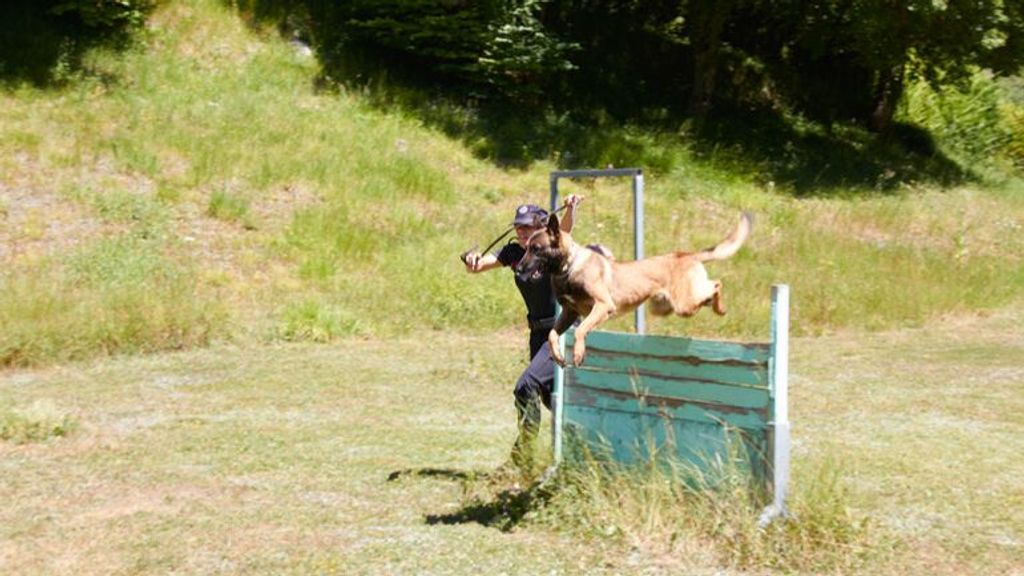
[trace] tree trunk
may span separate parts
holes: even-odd
[[[878,133],[885,133],[891,128],[896,109],[904,89],[904,63],[900,62],[882,73],[876,90],[875,105],[870,120],[869,127],[871,131]]]
[[[691,116],[700,119],[704,118],[710,110],[716,82],[719,60],[721,31],[736,0],[698,0],[691,3],[690,19],[692,23],[690,35],[693,51],[693,82],[688,109]]]

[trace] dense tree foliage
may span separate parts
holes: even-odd
[[[900,99],[913,83],[924,80],[935,90],[968,86],[979,68],[998,76],[1016,74],[1024,63],[1024,0],[286,0],[222,0],[249,15],[272,20],[315,48],[328,78],[339,83],[402,82],[471,103],[474,110],[497,111],[482,122],[503,122],[498,131],[504,135],[521,130],[500,117],[511,104],[523,112],[519,118],[546,115],[558,125],[557,133],[609,119],[633,122],[656,121],[675,126],[687,119],[701,120],[716,109],[730,115],[768,110],[794,112],[827,125],[851,122],[877,132],[890,133]],[[10,0],[0,3],[0,78],[48,83],[74,67],[85,49],[99,42],[119,41],[142,22],[155,0]],[[519,151],[518,157],[561,154],[562,143],[548,143],[548,149]]]
[[[1024,3],[1020,0],[600,0],[351,0],[342,3],[325,0],[249,0],[249,9],[282,4],[305,10],[310,31],[323,59],[335,74],[347,80],[398,76],[457,93],[486,98],[545,99],[548,105],[596,110],[616,116],[639,117],[655,108],[663,113],[702,116],[716,104],[785,106],[825,121],[852,120],[877,130],[886,130],[909,78],[920,77],[939,87],[964,82],[977,67],[987,67],[998,73],[1015,73],[1024,62]]]
[[[55,80],[77,67],[79,58],[88,47],[103,43],[121,43],[127,39],[131,31],[143,24],[146,16],[153,5],[153,0],[4,0],[0,5],[0,17],[4,18],[0,26],[0,78],[9,81],[27,81],[42,84]]]
[[[936,86],[964,84],[977,67],[989,67],[1000,73],[1014,73],[1024,62],[1024,51],[1019,43],[1024,39],[1024,22],[1019,17],[1022,4],[1019,0],[816,0],[809,2],[752,2],[748,13],[735,21],[728,40],[768,67],[771,81],[790,102],[818,116],[855,118],[880,131],[890,126],[894,110],[910,77],[922,77]]]
[[[572,68],[566,57],[572,47],[548,33],[537,17],[542,0],[484,0],[469,2],[454,0],[350,0],[344,3],[325,0],[307,0],[301,3],[307,11],[309,26],[322,59],[334,73],[349,80],[371,80],[386,76],[444,86],[476,95],[497,94],[517,98],[535,96],[545,76]]]

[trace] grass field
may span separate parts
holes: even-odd
[[[529,516],[513,521],[486,514],[489,491],[483,476],[503,463],[515,431],[509,386],[518,368],[521,335],[508,333],[498,338],[451,336],[425,348],[419,339],[219,348],[3,373],[0,377],[0,405],[7,409],[44,405],[52,416],[71,419],[71,432],[42,441],[0,444],[0,493],[7,504],[0,512],[0,571],[10,574],[217,573],[462,574],[762,573],[765,569],[725,565],[714,543],[688,540],[631,542],[620,533],[605,536],[560,529]],[[874,534],[869,559],[840,571],[870,574],[1020,574],[1024,568],[1024,502],[1019,480],[1024,470],[1017,455],[1024,449],[1024,345],[1019,308],[983,316],[953,317],[920,329],[796,339],[793,343],[794,498],[814,489],[814,472],[827,462],[848,492],[849,513],[870,523]]]
[[[387,106],[378,94],[319,88],[317,61],[214,0],[161,2],[135,46],[123,52],[95,51],[57,87],[5,86],[0,91],[0,502],[0,574],[535,574],[759,574],[763,573],[1024,574],[1024,502],[1019,455],[1024,447],[1024,183],[1019,174],[973,165],[977,176],[946,187],[895,164],[875,186],[831,177],[828,189],[772,179],[771,167],[728,147],[707,149],[679,134],[648,136],[628,127],[594,140],[636,146],[625,157],[660,158],[646,174],[647,253],[706,246],[718,240],[743,209],[756,214],[754,234],[735,258],[711,268],[725,282],[729,315],[651,321],[651,333],[764,340],[772,283],[788,282],[793,294],[793,503],[804,515],[782,533],[761,534],[733,519],[696,518],[653,479],[621,502],[597,489],[582,498],[529,499],[525,479],[501,471],[515,433],[511,389],[523,361],[522,304],[506,273],[468,275],[455,256],[493,239],[520,202],[546,203],[551,159],[513,170],[472,154],[476,147],[445,135],[411,109]],[[586,195],[575,230],[579,241],[607,243],[621,258],[632,253],[629,183],[578,181],[562,189]],[[841,172],[842,158],[821,149],[822,171]],[[767,164],[802,163],[784,154]],[[787,150],[800,143],[774,142],[771,149]],[[624,330],[628,317],[607,326]]]

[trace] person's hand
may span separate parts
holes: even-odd
[[[475,272],[479,270],[479,266],[481,255],[479,252],[471,251],[463,254],[463,261],[466,267],[467,272]]]
[[[566,197],[564,202],[564,206],[570,209],[575,209],[582,201],[585,197],[575,194],[571,194]]]

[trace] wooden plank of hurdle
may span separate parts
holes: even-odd
[[[590,445],[592,454],[626,464],[640,462],[668,453],[703,470],[735,452],[735,439],[740,438],[751,471],[772,493],[772,502],[762,515],[763,523],[783,514],[789,474],[788,367],[789,291],[787,285],[777,285],[772,288],[771,341],[746,343],[607,332],[590,332],[587,343],[587,357],[583,366],[566,368],[560,402],[557,442],[565,442],[567,436]],[[571,330],[564,339],[564,351],[571,351],[575,336]],[[555,445],[556,458],[565,453],[563,446]]]

